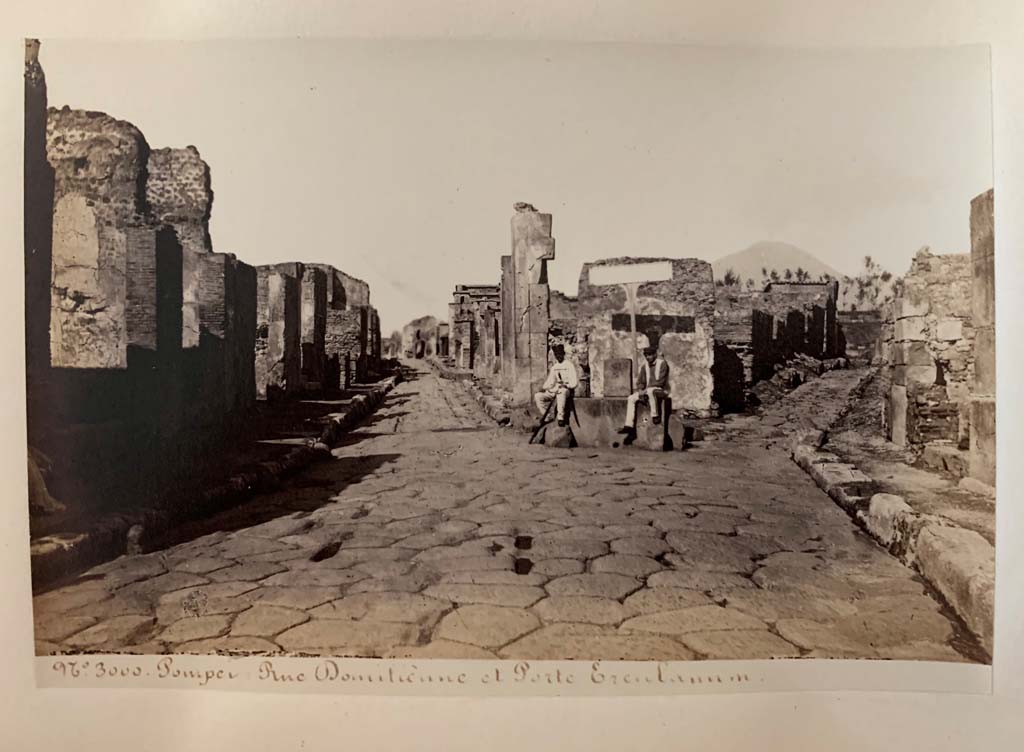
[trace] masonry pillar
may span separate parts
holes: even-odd
[[[995,422],[996,405],[995,396],[995,299],[994,260],[994,192],[990,190],[972,199],[971,207],[972,318],[975,330],[974,349],[974,374],[970,399],[970,450],[969,471],[971,476],[990,485],[995,485],[996,451]]]
[[[301,265],[258,266],[257,309],[257,336],[255,346],[255,368],[257,393],[260,398],[269,399],[296,392],[300,387],[301,369],[300,340],[300,281],[294,270],[280,267],[295,267]]]
[[[200,289],[204,255],[213,251],[208,226],[213,200],[209,168],[194,146],[183,148],[164,148],[152,150],[148,156],[147,166],[146,199],[156,221],[173,231],[182,250],[182,348],[189,349],[200,347]]]
[[[303,271],[301,282],[301,369],[303,387],[317,389],[322,387],[325,376],[325,344],[327,309],[327,278],[323,269],[307,266]]]
[[[547,282],[547,261],[555,259],[555,242],[551,235],[552,215],[541,213],[528,204],[515,204],[516,211],[511,220],[512,242],[512,317],[513,329],[508,344],[512,350],[513,378],[512,389],[514,402],[527,405],[546,377],[547,367],[549,312],[549,288]]]

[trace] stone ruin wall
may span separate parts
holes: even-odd
[[[257,396],[270,382],[294,392],[303,334],[316,350],[326,350],[326,303],[356,301],[357,345],[366,365],[380,346],[379,326],[366,283],[339,272],[311,274],[314,301],[301,316],[301,264],[278,265],[273,274],[253,268],[230,254],[214,253],[207,228],[213,199],[209,169],[195,148],[152,150],[137,127],[103,113],[47,107],[45,78],[37,58],[38,44],[27,44],[25,75],[25,184],[26,346],[28,368],[29,444],[55,461],[50,493],[79,507],[101,510],[160,498],[179,479],[193,474],[249,413]]]
[[[715,336],[716,366],[715,380],[716,400],[725,411],[740,410],[746,406],[746,391],[758,382],[774,375],[776,368],[799,353],[822,360],[843,355],[844,348],[836,304],[837,282],[825,283],[771,283],[762,291],[746,291],[730,286],[716,287]]]
[[[854,311],[838,310],[837,315],[840,341],[838,351],[850,359],[852,363],[865,365],[877,363],[879,359],[879,343],[881,336],[884,317],[880,310]]]
[[[635,380],[618,372],[623,369],[630,373],[635,350],[628,321],[629,307],[624,289],[619,285],[594,286],[589,283],[590,268],[606,264],[670,262],[672,266],[672,280],[641,284],[636,295],[638,350],[650,344],[657,347],[669,366],[670,391],[675,411],[697,417],[711,417],[717,409],[712,399],[713,388],[715,287],[710,263],[696,259],[636,258],[618,258],[584,264],[580,277],[578,298],[579,328],[586,330],[590,391],[592,397],[627,396]],[[613,395],[609,379],[615,373],[616,388]]]
[[[926,248],[917,253],[903,282],[902,294],[886,309],[891,318],[885,329],[883,356],[886,371],[884,417],[887,438],[899,445],[921,444],[936,440],[953,442],[962,449],[970,444],[970,393],[974,378],[974,345],[975,333],[972,315],[972,267],[970,254],[934,255]]]

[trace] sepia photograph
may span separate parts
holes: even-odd
[[[636,661],[658,666],[747,659],[992,664],[996,539],[995,228],[990,48],[816,49],[592,43],[277,39],[134,41],[25,39],[24,94],[24,313],[29,527],[35,654],[415,659],[425,673],[434,659],[515,661]]]

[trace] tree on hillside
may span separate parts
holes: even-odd
[[[804,282],[808,281],[810,276],[808,272],[803,269],[802,267],[798,267],[796,271],[796,280],[799,282]]]
[[[770,273],[769,277],[772,282],[779,282],[780,278],[777,270],[773,268]]]
[[[863,257],[863,267],[856,277],[845,277],[841,280],[840,299],[840,307],[849,310],[874,310],[895,298],[899,292],[901,280],[893,277],[892,273],[882,268],[869,254]]]
[[[786,281],[791,281],[793,278],[793,272],[788,268],[787,267],[784,271],[783,276]]]

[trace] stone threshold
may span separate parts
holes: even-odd
[[[948,603],[990,656],[993,648],[995,559],[993,546],[978,533],[961,527],[942,517],[917,512],[899,495],[876,492],[878,484],[856,467],[825,448],[827,431],[800,433],[791,444],[791,457],[862,529],[900,561],[917,571]],[[841,418],[841,414],[833,422],[833,426]]]
[[[282,479],[316,462],[330,458],[330,450],[343,436],[376,409],[401,378],[397,375],[383,380],[354,396],[343,411],[330,416],[320,436],[290,450],[280,458],[260,462],[189,499],[185,504],[152,506],[108,515],[85,530],[50,534],[32,540],[30,545],[32,580],[35,590],[52,584],[98,564],[135,551],[141,535],[151,536],[168,530],[176,524],[230,508],[262,492],[275,489]]]

